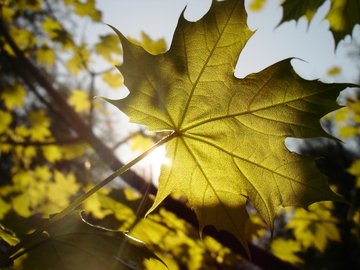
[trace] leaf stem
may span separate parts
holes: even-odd
[[[60,220],[72,212],[76,208],[84,201],[103,187],[117,177],[121,175],[147,156],[158,147],[164,144],[172,139],[177,136],[177,132],[173,132],[166,136],[152,146],[144,152],[135,158],[131,161],[120,168],[103,180],[97,184],[91,189],[82,195],[77,198],[68,206],[59,213],[55,215],[51,218],[44,224],[13,247],[9,249],[9,251],[0,257],[0,267],[8,265],[16,258],[17,258],[16,253],[20,250],[27,247],[40,235],[49,227],[56,222]]]

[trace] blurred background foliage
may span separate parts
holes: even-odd
[[[108,108],[101,102],[96,102],[93,97],[102,93],[99,85],[115,91],[123,87],[123,78],[113,65],[121,64],[122,49],[119,40],[114,34],[101,35],[95,43],[89,42],[81,31],[82,24],[87,23],[96,24],[102,21],[101,11],[97,9],[95,0],[4,0],[1,1],[0,72],[0,253],[4,253],[27,234],[35,229],[47,218],[65,208],[77,196],[86,192],[100,179],[109,174],[110,169],[94,144],[93,135],[106,144],[114,152],[120,145],[126,145],[134,152],[142,152],[156,140],[156,136],[145,131],[140,127],[116,142],[116,129]],[[300,145],[300,152],[306,155],[322,156],[318,161],[319,168],[329,176],[332,187],[347,199],[348,204],[322,202],[311,205],[308,209],[287,208],[280,211],[272,233],[249,205],[251,215],[247,228],[249,241],[285,260],[305,269],[354,269],[360,266],[360,97],[356,92],[346,97],[346,106],[324,118],[323,123],[328,132],[341,140],[305,140]],[[198,230],[162,207],[143,220],[144,215],[151,204],[152,196],[145,196],[119,181],[95,194],[82,204],[87,220],[92,224],[119,231],[130,231],[131,235],[145,242],[148,248],[154,252],[172,269],[260,269],[207,235],[200,239]],[[359,9],[350,9],[355,0],[339,1],[333,0],[329,17],[336,41],[351,33],[353,25],[359,22]],[[325,1],[284,1],[284,21],[306,16],[311,21],[311,14]],[[8,269],[38,269],[34,262],[39,256],[31,252],[18,258]],[[139,41],[149,52],[156,53],[167,48],[164,40],[154,41],[144,32]],[[80,132],[69,123],[74,114],[86,129]],[[22,68],[19,53],[33,64],[32,70]],[[148,260],[143,263],[147,269],[160,269],[158,261]],[[261,10],[264,1],[252,1],[252,10]],[[46,78],[57,92],[57,98],[41,79]],[[354,59],[360,60],[360,45]],[[99,60],[103,70],[95,69]],[[34,71],[41,73],[43,77],[33,76]],[[18,53],[10,41],[19,49]],[[148,181],[150,176],[144,176]]]

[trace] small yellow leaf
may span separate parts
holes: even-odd
[[[51,133],[49,129],[50,125],[50,121],[47,116],[45,112],[46,111],[39,110],[30,112],[29,116],[29,120],[31,124],[31,129],[29,129],[29,135],[31,140],[36,141],[41,141],[45,139],[51,135]]]
[[[95,8],[95,0],[86,0],[82,1],[76,0],[74,1],[66,1],[65,4],[69,4],[73,5],[75,14],[79,15],[80,16],[88,16],[94,21],[100,21],[102,16],[102,12]]]
[[[154,143],[153,140],[140,134],[138,134],[131,138],[130,143],[132,151],[136,152],[137,151],[142,152],[146,150],[151,147]]]
[[[24,102],[24,98],[26,97],[26,93],[25,90],[22,85],[19,84],[14,86],[4,87],[5,88],[0,95],[1,99],[3,100],[6,107],[10,110],[16,107],[20,107],[23,106]]]
[[[102,219],[107,216],[113,213],[113,211],[109,209],[104,208],[101,202],[101,197],[105,195],[105,196],[109,193],[109,189],[103,188],[92,196],[83,202],[83,207],[86,212],[92,214],[95,218]],[[88,191],[92,186],[92,185],[87,188]]]
[[[62,156],[60,148],[56,145],[50,145],[48,146],[42,146],[42,148],[43,154],[48,161],[52,163],[53,163],[62,159]]]
[[[19,48],[19,49],[24,50],[34,46],[35,44],[35,38],[32,32],[24,28],[20,28],[12,27],[9,32],[11,36]]]
[[[303,261],[296,253],[301,251],[302,249],[300,243],[296,241],[292,240],[287,240],[280,238],[273,240],[271,244],[271,249],[272,253],[281,259],[292,263],[303,263]]]
[[[114,73],[115,72],[107,72],[102,75],[102,77],[103,81],[111,87],[117,89],[115,88],[119,88],[123,86],[123,82],[124,82],[122,75],[118,72]]]
[[[49,181],[51,179],[52,175],[50,171],[49,167],[45,166],[37,166],[34,171],[35,176],[41,181]]]
[[[42,23],[42,27],[45,32],[46,32],[51,39],[54,39],[58,37],[59,33],[59,31],[62,31],[62,27],[61,24],[50,17],[46,17]]]
[[[90,103],[88,94],[84,91],[79,89],[76,89],[72,91],[71,95],[68,99],[69,104],[73,106],[76,112],[82,112],[86,111],[90,109]]]
[[[342,71],[341,67],[337,66],[333,66],[333,67],[327,70],[327,75],[330,76],[335,76],[340,75]]]
[[[89,61],[90,57],[90,53],[85,44],[83,44],[78,48],[74,48],[73,56],[69,60],[66,64],[67,67],[72,74],[77,75],[82,71],[84,70],[85,66]]]
[[[87,147],[87,145],[83,143],[77,143],[79,144],[65,145],[60,147],[62,156],[62,158],[68,160],[75,159],[75,158],[83,156]]]
[[[259,12],[263,9],[265,4],[266,4],[266,0],[252,0],[248,5],[249,9],[253,12]]]
[[[352,126],[343,126],[339,128],[339,133],[340,137],[344,138],[345,139],[355,136],[358,132],[356,128]]]
[[[138,41],[132,38],[129,38],[129,41],[130,39],[132,43],[142,46],[145,50],[151,54],[156,55],[165,52],[167,47],[165,40],[163,38],[156,40],[151,39],[149,35],[148,35],[144,32],[142,32],[141,35],[141,39],[142,40]]]
[[[13,17],[15,13],[15,9],[12,8],[5,5],[1,7],[2,11],[2,19],[3,19],[5,23],[9,23],[11,22]]]
[[[347,171],[351,174],[355,175],[356,176],[360,176],[360,159],[356,160],[352,163],[350,167]]]
[[[51,67],[54,65],[55,61],[55,53],[53,50],[46,46],[44,46],[42,47],[36,51],[36,58],[38,63],[46,66]]]
[[[350,111],[348,107],[344,107],[340,109],[335,111],[334,114],[334,118],[335,122],[340,122],[344,121],[348,118]]]
[[[113,54],[118,54],[119,56],[122,52],[121,45],[120,47],[120,42],[117,36],[112,34],[107,34],[109,35],[104,35],[100,36],[100,40],[95,46],[96,53],[100,55],[106,60],[114,65]]]
[[[4,133],[7,129],[12,121],[12,115],[8,112],[7,112],[0,110],[0,120],[1,118],[0,125],[0,134]]]
[[[32,212],[30,210],[30,202],[27,194],[22,194],[17,196],[12,199],[12,206],[14,210],[19,216],[24,217],[26,218],[31,216],[32,214]]]

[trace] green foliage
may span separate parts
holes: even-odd
[[[124,49],[124,64],[119,68],[131,93],[125,100],[109,101],[126,113],[132,121],[145,125],[152,131],[172,131],[172,140],[166,144],[167,157],[171,159],[171,166],[163,165],[159,183],[159,189],[151,213],[171,192],[182,192],[197,215],[201,229],[209,224],[232,233],[246,246],[244,225],[247,219],[246,205],[248,201],[255,207],[267,224],[271,226],[279,206],[306,206],[316,201],[338,198],[329,188],[311,160],[289,152],[284,147],[285,137],[313,137],[326,135],[320,126],[319,119],[325,114],[337,108],[334,99],[346,85],[330,85],[302,80],[295,75],[287,61],[279,63],[259,73],[240,80],[234,78],[233,71],[239,53],[252,34],[246,24],[246,14],[240,1],[227,1],[214,4],[211,11],[200,22],[192,23],[181,20],[178,25],[170,51],[163,55],[153,56],[128,41],[119,33]]]

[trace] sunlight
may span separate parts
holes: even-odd
[[[146,159],[146,160],[150,167],[151,171],[150,173],[152,181],[155,186],[158,186],[158,181],[160,174],[160,170],[162,165],[168,166],[171,164],[171,160],[168,158],[166,156],[165,146],[160,146],[154,150]]]

